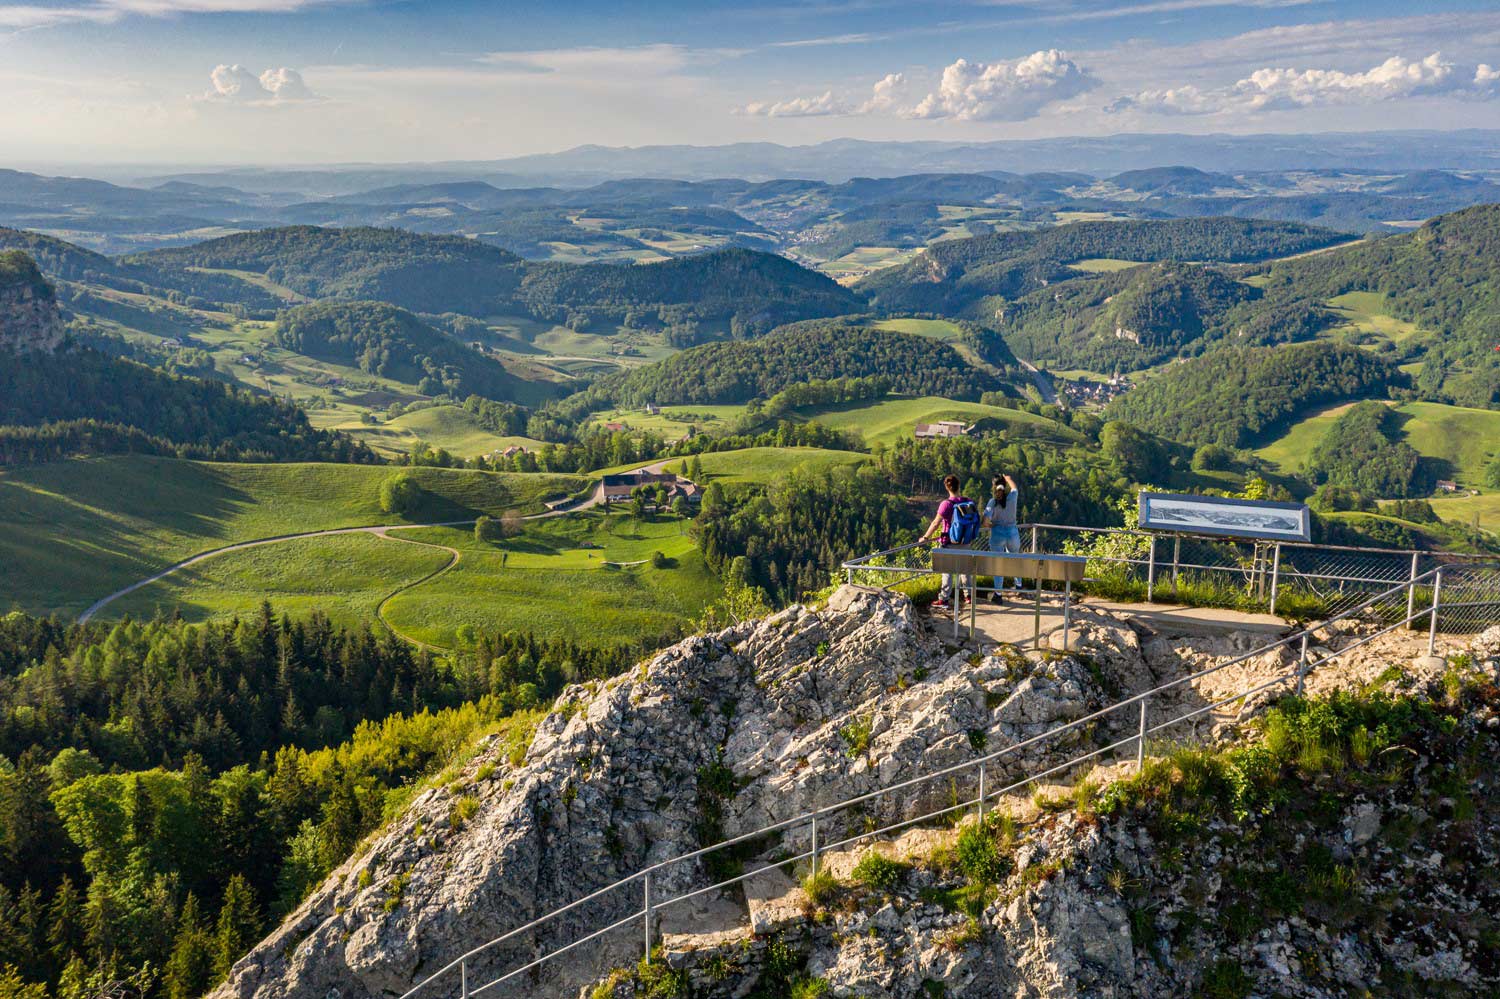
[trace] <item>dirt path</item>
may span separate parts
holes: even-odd
[[[401,632],[389,620],[385,614],[386,605],[398,595],[430,581],[454,568],[461,560],[461,551],[448,546],[419,541],[392,535],[387,531],[371,532],[386,540],[446,551],[451,557],[447,564],[415,580],[402,584],[385,596],[376,609],[376,616],[393,635],[422,649],[437,651],[447,651],[441,647],[425,643]]]

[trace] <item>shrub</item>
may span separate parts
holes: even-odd
[[[472,795],[464,795],[454,801],[450,814],[450,824],[454,830],[461,829],[477,813],[479,805],[478,799]]]
[[[987,824],[974,823],[967,826],[960,832],[955,845],[955,857],[958,868],[969,879],[981,885],[992,885],[1004,878],[1011,870],[1011,859],[1003,850]]]
[[[493,543],[502,539],[504,535],[500,523],[493,518],[482,514],[475,520],[474,533],[476,541],[483,543]]]
[[[809,902],[816,907],[824,905],[838,885],[837,880],[825,869],[821,869],[817,873],[806,876],[802,881],[801,886]]]
[[[400,473],[384,479],[379,490],[379,505],[382,512],[404,516],[413,513],[420,507],[423,495],[423,490],[415,478],[408,473]]]
[[[873,718],[867,715],[854,718],[839,730],[840,735],[847,744],[847,754],[851,759],[856,759],[868,750],[872,735],[872,728]]]
[[[909,865],[891,859],[872,849],[864,855],[853,869],[851,875],[855,882],[873,890],[884,892],[894,891],[904,878]]]

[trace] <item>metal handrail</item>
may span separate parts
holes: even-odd
[[[778,866],[810,859],[816,872],[818,854],[977,805],[982,810],[985,801],[1135,743],[1138,761],[1143,755],[1145,737],[1294,679],[1299,690],[1307,673],[1419,618],[1432,615],[1429,649],[1435,639],[1438,613],[1444,607],[1489,605],[1500,600],[1440,602],[1442,574],[1450,566],[1440,566],[1398,583],[1358,605],[1283,638],[1197,672],[1173,680],[983,756],[860,794],[652,864],[461,954],[408,990],[399,999],[408,999],[455,969],[460,969],[462,996],[468,998],[638,919],[646,918],[646,952],[649,957],[652,934],[649,915],[655,910],[738,884],[761,872],[752,871],[661,900],[651,899],[651,874],[695,860],[710,853],[796,827],[812,825],[812,849],[778,861]],[[530,961],[475,989],[468,989],[468,963],[484,952],[557,919],[580,906],[638,882],[645,884],[644,905],[625,917]],[[820,846],[817,840],[817,823],[864,802],[978,768],[981,791],[980,796]],[[985,769],[994,762],[1104,718],[1132,705],[1140,707],[1141,724],[1137,733],[1022,778],[998,790],[983,791]],[[1215,673],[1293,644],[1300,644],[1302,652],[1292,670],[1273,679],[1155,725],[1147,726],[1146,707],[1152,698]],[[1347,619],[1399,593],[1412,594],[1425,583],[1433,583],[1433,603],[1418,610],[1409,609],[1404,618],[1314,661],[1308,660],[1308,645],[1315,633]],[[1500,564],[1481,568],[1500,573]]]

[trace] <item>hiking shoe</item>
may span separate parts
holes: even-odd
[[[951,610],[951,606],[946,600],[937,600],[930,605],[932,610],[939,612]]]

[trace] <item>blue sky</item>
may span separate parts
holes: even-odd
[[[1235,132],[1500,127],[1500,11],[1494,2],[1395,3],[1388,0],[982,0],[954,3],[835,0],[807,3],[412,0],[0,0],[0,147],[17,163],[299,163],[501,158],[586,144],[714,143],[759,140],[798,144],[833,138],[975,140],[1140,131]]]

